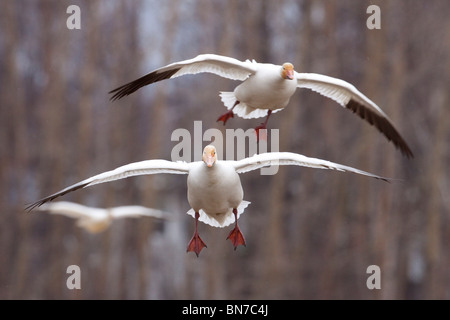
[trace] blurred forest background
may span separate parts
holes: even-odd
[[[0,15],[0,198],[0,299],[450,299],[450,178],[448,166],[450,162],[450,2],[446,0],[374,1],[324,1],[293,0],[259,1],[55,0],[3,0]],[[192,58],[201,52],[274,63],[292,62],[298,72],[316,72],[340,78],[353,84],[386,111],[416,156],[409,161],[375,129],[331,100],[305,89],[298,90],[285,110],[270,117],[269,129],[280,128],[280,151],[291,151],[352,166],[373,173],[398,179],[391,184],[352,174],[297,167],[280,167],[277,175],[263,176],[256,171],[241,176],[246,200],[252,202],[239,221],[248,245],[235,250],[226,239],[231,226],[221,230],[199,223],[199,232],[208,246],[198,258],[185,250],[194,228],[194,220],[184,213],[190,209],[186,195],[186,176],[164,175],[137,177],[79,190],[60,199],[98,207],[137,204],[173,212],[177,218],[166,222],[148,218],[119,220],[103,233],[94,236],[81,229],[69,218],[37,211],[24,212],[25,205],[93,175],[136,161],[160,158],[168,160],[177,141],[171,141],[171,132],[180,127],[193,131],[193,121],[202,121],[203,129],[254,128],[264,119],[232,119],[225,126],[214,121],[224,110],[218,91],[230,91],[239,83],[210,74],[183,77],[146,87],[119,101],[111,103],[107,92],[167,63]],[[81,30],[68,30],[66,8],[73,3],[81,8]],[[381,269],[381,290],[368,290],[366,267],[377,264]],[[381,30],[367,29],[367,6],[374,4],[381,8]],[[69,290],[66,285],[68,265],[81,267],[81,290]]]

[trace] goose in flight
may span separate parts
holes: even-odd
[[[295,153],[283,152],[263,153],[237,161],[227,160],[217,161],[216,147],[209,145],[203,149],[202,161],[190,162],[175,162],[164,160],[146,160],[125,165],[110,171],[99,174],[79,182],[29,205],[25,208],[29,211],[70,192],[93,185],[134,176],[160,173],[187,174],[187,197],[191,208],[187,213],[195,218],[195,229],[194,234],[187,247],[188,252],[194,251],[197,256],[206,245],[199,235],[197,225],[200,221],[215,227],[226,227],[234,222],[235,226],[226,239],[230,239],[235,249],[240,245],[245,245],[245,239],[238,225],[238,219],[250,202],[243,201],[243,190],[240,179],[239,174],[272,165],[291,165],[351,172],[387,181],[389,179],[347,166],[315,158],[311,158]]]
[[[220,92],[221,100],[229,111],[220,116],[217,120],[225,123],[236,114],[244,119],[266,117],[265,122],[255,128],[258,138],[260,129],[264,129],[271,114],[280,111],[288,104],[291,97],[295,92],[297,88],[307,88],[334,100],[342,106],[350,110],[369,123],[373,125],[407,157],[413,157],[412,151],[393,125],[388,116],[373,102],[351,84],[346,81],[324,75],[312,73],[299,73],[294,70],[294,66],[290,62],[282,65],[277,65],[247,60],[243,62],[233,58],[212,54],[202,54],[192,59],[176,62],[155,70],[131,82],[110,91],[112,101],[119,99],[132,93],[144,86],[167,79],[171,79],[188,74],[195,74],[205,72],[212,73],[229,79],[243,81],[231,92]]]
[[[144,217],[144,216],[162,219],[168,218],[168,215],[162,211],[137,205],[123,206],[107,208],[97,208],[85,206],[77,203],[65,201],[58,201],[60,202],[46,203],[39,207],[39,210],[48,212],[54,214],[61,214],[72,218],[77,219],[77,225],[82,228],[91,233],[99,233],[105,231],[110,226],[114,219],[133,217]]]

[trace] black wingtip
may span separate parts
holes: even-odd
[[[414,155],[410,148],[409,147],[407,148],[403,150],[403,149],[401,150],[402,152],[407,158],[412,159],[414,158]]]
[[[371,125],[375,126],[386,138],[394,144],[397,149],[399,149],[402,154],[409,159],[415,158],[409,146],[408,145],[388,119],[379,114],[376,113],[352,99],[346,104],[346,108],[347,108],[356,114],[361,118],[366,121]]]
[[[44,203],[40,203],[38,202],[36,203],[29,204],[23,209],[28,213],[29,213],[34,209],[41,206]]]
[[[131,84],[127,84],[112,90],[107,93],[110,94],[114,94],[112,95],[114,96],[110,97],[110,101],[113,101],[111,102],[118,100],[127,95],[131,94],[133,92],[127,93],[126,93],[128,90],[128,86]]]
[[[34,209],[41,206],[45,203],[52,201],[55,199],[68,193],[79,189],[87,186],[91,183],[90,182],[86,182],[88,183],[77,184],[71,187],[65,189],[61,191],[39,200],[26,206],[25,209],[27,212],[31,212]]]
[[[141,77],[133,81],[119,87],[110,91],[109,94],[115,94],[109,100],[112,101],[118,100],[133,93],[144,86],[170,78],[177,72],[181,69],[176,67],[175,69],[171,69],[166,71],[160,72],[155,71]]]

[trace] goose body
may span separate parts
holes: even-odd
[[[280,66],[269,64],[259,64],[257,70],[253,75],[236,87],[232,93],[222,92],[221,95],[223,101],[228,109],[231,110],[236,101],[240,101],[233,111],[239,116],[243,118],[257,118],[266,116],[269,109],[273,112],[279,111],[288,105],[291,97],[296,91],[297,85],[295,81],[287,81],[280,76]],[[227,94],[229,98],[226,100]]]
[[[197,162],[191,169],[187,178],[188,194],[187,192],[188,201],[193,211],[189,214],[202,211],[199,220],[215,227],[224,227],[234,222],[234,218],[232,210],[239,207],[243,200],[243,191],[240,178],[233,166],[223,162],[217,162],[213,167],[209,168],[201,162]]]
[[[413,157],[412,151],[393,125],[391,121],[384,111],[351,84],[343,80],[315,73],[300,73],[295,71],[293,65],[289,63],[278,65],[247,60],[243,61],[228,57],[212,54],[202,54],[192,59],[176,62],[155,70],[131,82],[110,91],[112,95],[111,100],[117,100],[134,92],[144,86],[167,79],[172,79],[184,75],[202,73],[211,73],[234,80],[243,81],[231,92],[221,92],[220,97],[228,111],[217,119],[225,123],[236,114],[240,117],[248,119],[253,118],[267,117],[265,122],[256,128],[256,132],[266,127],[270,114],[281,110],[286,107],[297,88],[306,88],[332,99],[342,106],[350,110],[369,123],[373,125],[407,157]]]
[[[388,179],[358,169],[319,159],[307,157],[296,153],[284,152],[265,153],[235,161],[230,160],[218,161],[215,147],[211,145],[205,147],[201,161],[188,163],[184,162],[175,162],[164,160],[149,160],[131,163],[86,179],[31,204],[25,208],[29,211],[70,192],[93,185],[121,179],[133,176],[161,173],[187,174],[188,201],[192,209],[187,212],[195,218],[196,227],[194,235],[188,246],[188,251],[193,251],[198,255],[205,245],[199,236],[197,230],[197,220],[215,227],[226,227],[235,221],[235,227],[230,233],[229,237],[235,248],[240,244],[245,245],[245,241],[237,223],[239,216],[250,203],[243,200],[243,191],[239,174],[272,165],[291,165],[351,172],[387,181]]]

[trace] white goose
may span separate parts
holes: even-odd
[[[193,74],[205,72],[213,73],[226,78],[243,81],[233,92],[220,92],[221,99],[229,111],[219,117],[216,121],[223,121],[224,125],[235,114],[243,118],[258,118],[267,116],[265,122],[255,128],[258,135],[259,130],[266,128],[267,122],[271,114],[281,110],[288,104],[291,97],[295,92],[297,88],[308,88],[334,100],[344,107],[352,111],[373,125],[390,140],[406,157],[413,157],[412,152],[407,144],[392,124],[388,116],[373,102],[348,82],[336,78],[314,73],[297,73],[291,63],[285,63],[281,66],[272,64],[261,63],[247,60],[243,62],[233,58],[212,54],[202,54],[192,59],[176,62],[155,70],[136,80],[110,91],[113,95],[110,100],[117,100],[134,92],[142,87],[162,80],[175,78],[187,74]]]
[[[134,217],[144,217],[144,216],[162,219],[169,218],[168,214],[162,211],[137,205],[123,206],[108,208],[97,208],[85,206],[80,204],[66,201],[58,201],[60,202],[47,203],[43,204],[39,209],[54,214],[61,214],[78,220],[76,224],[91,233],[99,233],[105,231],[110,226],[114,219]]]
[[[228,236],[236,249],[238,245],[245,245],[245,240],[239,228],[237,220],[249,203],[243,200],[243,191],[239,174],[275,164],[280,165],[293,165],[324,169],[328,169],[351,172],[387,181],[388,179],[361,170],[327,161],[287,152],[264,153],[237,161],[218,161],[215,146],[209,145],[204,148],[202,160],[190,163],[182,162],[175,162],[164,160],[148,160],[129,164],[119,167],[114,170],[99,174],[79,182],[29,205],[26,209],[30,211],[58,197],[75,190],[89,186],[138,175],[143,175],[161,173],[188,174],[187,181],[188,190],[187,195],[188,201],[192,209],[186,212],[195,218],[195,232],[187,247],[187,251],[193,251],[198,256],[205,244],[198,234],[197,228],[198,220],[215,227],[226,227],[235,221],[235,227]]]

